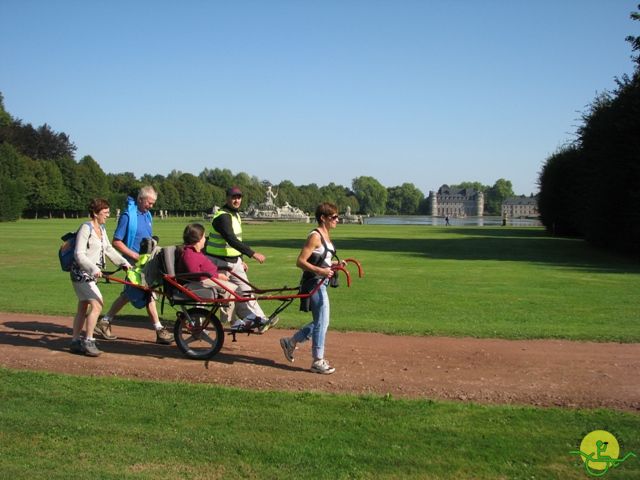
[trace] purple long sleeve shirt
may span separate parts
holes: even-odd
[[[182,258],[182,271],[186,273],[204,272],[211,274],[212,278],[218,278],[218,270],[217,266],[213,264],[209,258],[201,252],[196,252],[193,246],[188,245],[184,247]],[[202,280],[210,277],[203,276],[199,279]]]

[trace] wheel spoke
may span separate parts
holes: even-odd
[[[185,312],[186,315],[179,318],[179,322],[175,327],[176,343],[180,350],[190,358],[199,359],[207,359],[213,357],[221,348],[224,342],[224,332],[218,319],[210,312],[200,308],[194,308]]]
[[[209,335],[210,332],[203,330],[201,333],[201,340],[202,340],[208,343],[212,346],[214,346],[216,343],[216,339],[211,338]]]

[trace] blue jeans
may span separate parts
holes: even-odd
[[[317,292],[310,297],[310,304],[313,318],[312,322],[306,325],[293,335],[293,339],[295,343],[301,343],[311,339],[312,341],[312,353],[314,360],[320,359],[324,358],[324,349],[326,333],[328,329],[330,318],[330,305],[327,290],[328,279],[321,286]]]

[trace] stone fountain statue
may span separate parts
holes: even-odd
[[[245,217],[252,220],[275,221],[290,221],[310,223],[309,215],[298,208],[290,205],[287,201],[283,207],[276,207],[275,200],[278,196],[278,192],[274,193],[270,184],[266,190],[264,202],[257,205],[253,204],[248,208]]]
[[[278,193],[273,193],[271,185],[270,184],[267,188],[266,194],[265,205],[269,207],[271,207],[275,206],[275,202],[274,202],[278,195]]]
[[[340,222],[342,223],[349,224],[363,224],[364,222],[362,215],[355,215],[351,213],[351,207],[347,205],[345,213],[341,216]]]

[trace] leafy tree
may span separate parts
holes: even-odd
[[[4,140],[2,135],[3,129],[10,126],[12,121],[11,115],[5,110],[4,103],[4,97],[0,91],[0,142],[1,144]]]
[[[390,187],[387,189],[388,197],[386,207],[386,214],[391,215],[396,215],[401,214],[402,203],[401,188],[398,186],[394,187]]]
[[[459,184],[453,185],[449,187],[454,190],[468,189],[472,189],[479,192],[486,192],[490,187],[482,184],[481,182],[473,181],[475,182],[468,181],[464,181]]]
[[[576,199],[583,199],[583,193],[580,187],[581,181],[580,171],[581,167],[581,154],[574,144],[561,149],[548,158],[539,176],[540,192],[538,198],[538,207],[542,223],[554,234],[573,235],[580,235],[583,230],[585,212],[580,206],[582,202]]]
[[[23,211],[27,204],[26,192],[25,191],[26,169],[25,159],[19,155],[15,148],[6,143],[0,143],[0,221],[11,221],[16,220],[21,216]]]
[[[231,183],[223,187],[226,189],[230,186],[239,186],[243,192],[243,198],[242,207],[246,209],[249,205],[254,204],[262,203],[265,197],[266,187],[259,179],[244,172],[241,172],[235,175]]]
[[[632,51],[636,52],[640,52],[640,41],[640,36],[634,36],[630,35],[625,38],[632,46]],[[631,20],[640,21],[640,12],[633,12],[630,15]],[[640,66],[640,53],[632,57],[632,58],[639,68]],[[640,10],[640,4],[636,7]]]
[[[290,181],[286,180],[280,183],[277,188],[278,195],[278,199],[282,205],[287,202],[291,205],[299,208],[304,209],[301,205],[305,204],[303,196],[299,189]]]
[[[173,212],[181,211],[181,204],[180,195],[172,180],[166,179],[158,186],[158,197],[156,205],[156,209],[166,210]]]
[[[511,181],[500,178],[496,181],[494,185],[487,190],[485,194],[485,212],[490,215],[500,215],[503,202],[508,198],[514,196],[514,194]]]
[[[410,183],[405,183],[400,186],[392,187],[388,189],[387,188],[388,196],[386,207],[386,213],[391,214],[395,214],[412,215],[417,213],[421,201],[423,200],[424,196],[420,190],[416,188],[414,184]]]
[[[38,150],[37,155],[32,158],[55,159],[64,156],[74,158],[75,152],[77,148],[70,140],[69,136],[62,132],[54,132],[49,125],[45,124],[37,128],[38,138]]]
[[[379,183],[375,178],[368,176],[362,176],[353,179],[352,184],[353,190],[355,195],[358,200],[360,207],[360,213],[366,214],[377,215],[384,214],[388,195],[386,188]]]
[[[431,204],[429,197],[424,197],[421,201],[418,208],[418,213],[422,215],[430,215],[431,213],[431,208],[430,202]]]
[[[71,157],[63,156],[54,160],[61,173],[63,182],[66,192],[66,204],[62,207],[64,211],[73,212],[84,212],[87,204],[87,196],[85,190],[85,186],[82,181],[80,168],[76,162]]]
[[[26,158],[20,155],[18,151],[11,145],[7,143],[0,143],[0,176],[5,176],[14,179],[18,179],[26,177]]]
[[[177,209],[184,212],[202,212],[211,210],[211,200],[203,182],[197,177],[191,174],[179,172],[174,170],[167,178],[167,182],[174,186],[179,195],[180,201]]]
[[[640,195],[637,190],[640,183],[640,66],[636,71],[632,79],[624,78],[618,81],[618,87],[611,102],[600,104],[593,108],[586,123],[579,129],[580,143],[585,174],[587,191],[591,193],[584,202],[589,211],[589,220],[585,225],[584,235],[592,243],[603,246],[640,253]],[[611,187],[604,195],[599,194],[604,186]]]
[[[215,205],[219,207],[223,206],[226,200],[226,190],[216,185],[205,183],[205,187],[207,188],[208,192],[208,197],[210,200],[210,209],[211,211]]]
[[[20,119],[13,121],[9,127],[3,129],[3,139],[13,145],[23,154],[34,159],[54,159],[64,156],[74,157],[76,147],[65,133],[58,133],[52,130],[50,126],[45,124],[36,129],[30,124],[23,125]]]
[[[24,186],[21,181],[4,176],[0,176],[0,221],[14,221],[20,218],[27,202],[24,192]]]
[[[106,174],[110,185],[110,189],[113,194],[120,194],[123,203],[126,198],[126,196],[138,191],[142,185],[140,181],[136,179],[135,175],[131,172],[122,172],[124,173],[110,174]]]
[[[224,190],[224,191],[233,184],[234,180],[234,176],[232,172],[228,169],[218,169],[220,168],[211,169],[205,168],[199,175],[200,179],[208,183],[216,186]]]
[[[302,198],[302,202],[298,207],[312,215],[313,215],[315,211],[317,206],[323,201],[322,195],[319,188],[317,184],[312,183],[307,185],[302,185],[298,187],[300,191]]]
[[[638,255],[640,250],[640,174],[640,62],[636,56],[636,67],[632,77],[625,76],[616,80],[617,90],[598,95],[582,118],[582,124],[577,130],[578,138],[571,146],[547,159],[539,178],[540,188],[539,205],[544,225],[550,230],[584,237],[593,244]],[[640,44],[637,37],[627,37],[634,51],[638,51]],[[633,20],[640,20],[640,14],[636,11],[632,15]]]
[[[343,205],[345,211],[346,210],[348,206],[350,208],[352,213],[361,211],[360,210],[360,205],[356,197],[353,193],[354,192],[349,192],[344,201],[344,203],[341,207],[341,211],[342,211],[342,207]]]
[[[26,163],[28,174],[28,180],[26,186],[28,204],[28,208],[37,218],[40,212],[46,213],[50,218],[54,211],[62,210],[67,203],[66,192],[61,173],[57,165],[53,162],[49,161],[28,159]]]
[[[149,185],[153,186],[157,191],[159,187],[164,181],[165,179],[164,175],[157,174],[153,175],[149,174],[145,174],[140,177],[140,181],[141,185]]]
[[[85,202],[87,202],[93,198],[108,198],[110,192],[109,179],[97,162],[90,156],[84,156],[80,161],[78,165],[78,174],[83,187],[83,192],[85,196]]]
[[[353,212],[358,210],[354,210],[354,199],[349,189],[332,182],[328,185],[319,188],[323,201],[334,203],[338,208],[338,210],[342,212],[346,210],[347,206],[351,207]],[[350,195],[352,199],[350,201]]]
[[[23,155],[27,157],[34,158],[37,153],[38,147],[37,131],[33,127],[31,124],[23,125],[21,119],[12,119],[10,125],[2,129],[2,136],[1,140],[12,145]]]

